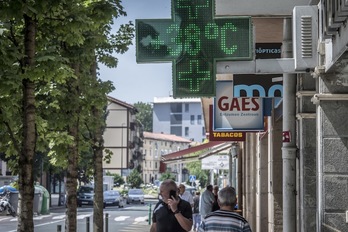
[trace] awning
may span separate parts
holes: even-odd
[[[166,155],[162,155],[162,161],[166,162],[168,161],[172,161],[181,159],[186,155],[194,153],[205,149],[212,148],[212,147],[226,143],[227,142],[221,141],[210,141],[210,142],[202,144],[197,146],[191,147],[187,149],[182,150],[172,153]],[[198,156],[193,156],[196,158],[199,156],[197,155]],[[194,157],[189,157],[192,158]]]

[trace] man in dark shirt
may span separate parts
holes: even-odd
[[[190,231],[192,227],[192,209],[190,204],[186,201],[180,199],[177,195],[177,187],[176,183],[172,180],[166,180],[162,182],[160,188],[160,192],[162,199],[156,205],[153,212],[152,223],[150,230],[150,232],[183,232]]]
[[[219,186],[215,185],[213,189],[213,192],[215,200],[212,207],[212,212],[213,212],[220,209],[218,202],[218,196]]]

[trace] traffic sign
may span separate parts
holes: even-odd
[[[252,30],[250,17],[241,17],[215,18],[214,15],[215,10],[213,0],[172,0],[172,19],[136,19],[136,28],[137,62],[160,62],[171,61],[173,65],[173,92],[174,98],[181,97],[210,97],[215,96],[215,82],[216,78],[215,71],[216,61],[221,60],[252,60]]]
[[[190,175],[189,178],[190,183],[191,182],[195,182],[196,180],[196,176],[194,175]]]

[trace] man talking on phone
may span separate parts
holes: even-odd
[[[164,180],[160,186],[160,194],[162,198],[156,205],[153,211],[152,222],[150,232],[186,232],[191,230],[192,226],[192,209],[190,203],[181,199],[177,194],[178,191],[176,183],[172,180]]]

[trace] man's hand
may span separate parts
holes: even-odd
[[[180,200],[179,198],[177,199],[176,200],[173,196],[172,198],[169,198],[168,201],[168,205],[172,211],[173,212],[174,212],[178,209],[177,207]]]

